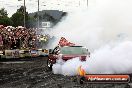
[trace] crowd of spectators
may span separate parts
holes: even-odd
[[[30,28],[28,29],[20,27],[21,28],[17,27],[16,28],[14,27],[0,27],[0,50],[11,49],[25,49],[38,48],[40,40],[38,40],[42,38],[42,37],[41,35],[37,35],[36,33],[36,29]]]

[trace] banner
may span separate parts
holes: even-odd
[[[5,50],[5,54],[6,58],[19,58],[19,50]]]
[[[120,75],[108,74],[110,75],[106,74],[107,75],[104,74],[102,75],[86,75],[84,76],[87,81],[87,82],[92,83],[126,83],[130,82],[130,76],[128,75]]]
[[[38,55],[38,54],[37,50],[31,50],[31,56],[33,57],[37,57]]]
[[[5,50],[5,54],[6,58],[13,58],[13,51],[11,50]]]
[[[49,52],[49,50],[47,49],[41,49],[43,50],[38,50],[38,55],[41,56],[48,56]]]

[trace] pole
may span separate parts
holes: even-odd
[[[88,6],[88,0],[87,1],[87,8]]]
[[[26,9],[25,4],[25,0],[24,1],[24,29],[25,27],[25,15]]]
[[[39,0],[38,1],[38,32],[39,30]]]

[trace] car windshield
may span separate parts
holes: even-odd
[[[88,52],[86,48],[80,47],[62,47],[60,50],[62,54],[88,54]]]

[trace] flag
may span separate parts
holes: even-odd
[[[58,45],[62,46],[60,47],[67,46],[74,46],[75,44],[70,42],[63,37],[61,37],[61,38]]]

